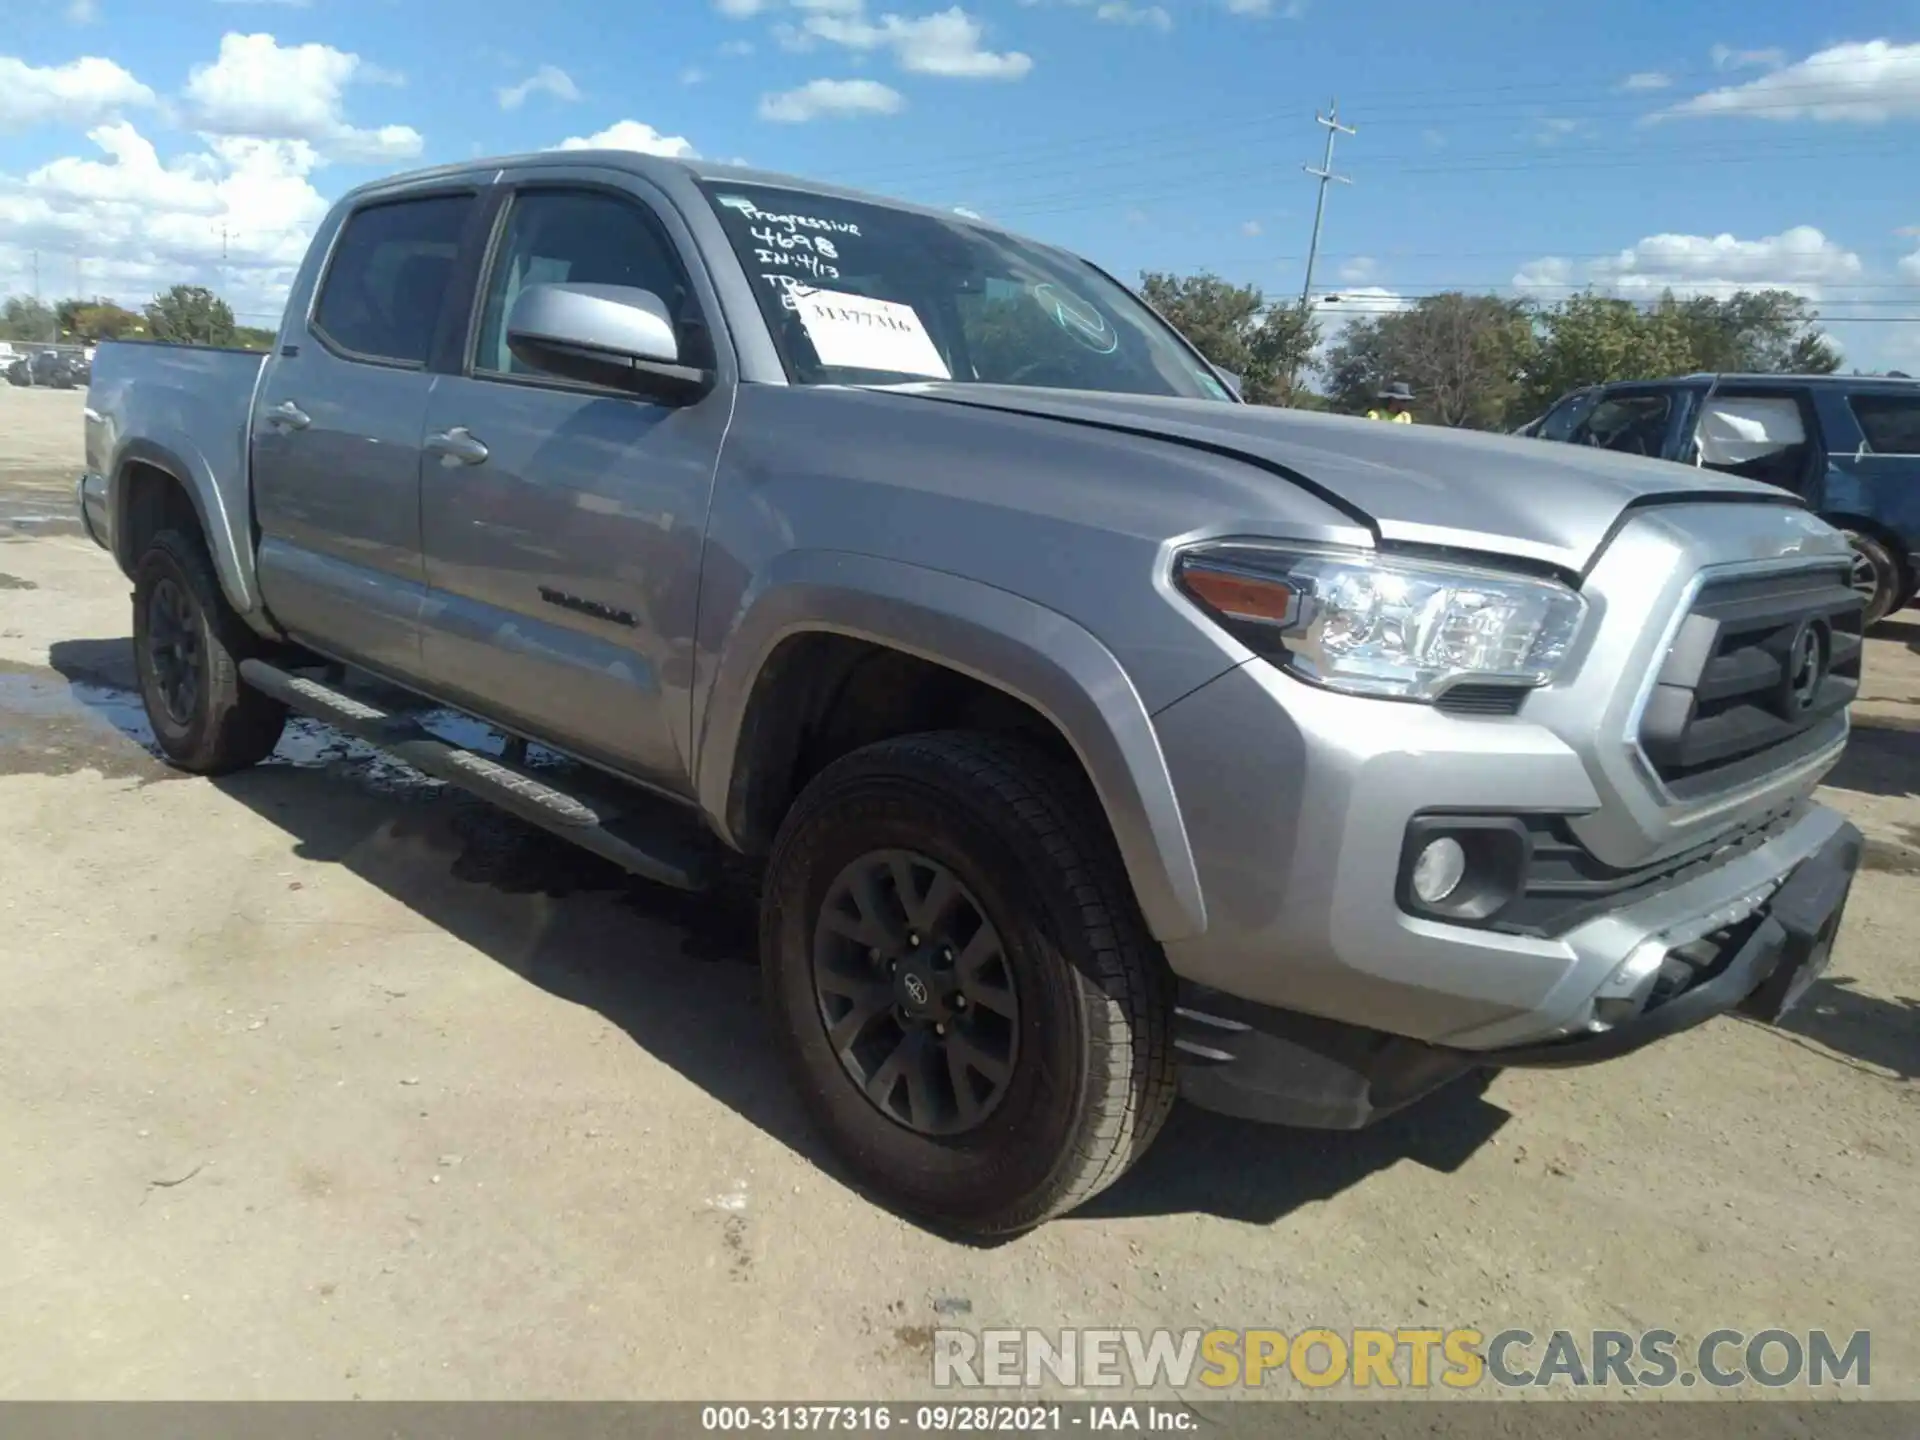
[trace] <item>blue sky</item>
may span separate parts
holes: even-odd
[[[735,159],[968,209],[1086,253],[1117,271],[1210,269],[1285,296],[1299,293],[1315,191],[1300,164],[1321,158],[1315,111],[1335,95],[1358,135],[1341,138],[1335,166],[1354,180],[1333,190],[1315,285],[1330,317],[1453,286],[1523,290],[1547,299],[1588,284],[1628,295],[1784,283],[1817,299],[1855,364],[1920,369],[1920,0],[1833,0],[1819,5],[1613,0],[1604,7],[1430,0],[961,0],[631,0],[626,5],[418,0],[0,0],[0,291],[29,289],[36,251],[43,294],[82,288],[134,301],[178,277],[216,282],[263,323],[324,204],[352,183],[402,167],[592,139]]]

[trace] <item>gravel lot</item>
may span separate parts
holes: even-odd
[[[126,582],[71,518],[82,396],[0,388],[0,974],[0,1154],[0,1398],[870,1397],[927,1395],[933,1325],[1532,1328],[1872,1330],[1874,1397],[1920,1398],[1912,1314],[1920,1283],[1920,944],[1920,613],[1909,612],[1874,639],[1855,741],[1827,792],[1873,839],[1832,971],[1787,1031],[1727,1019],[1608,1068],[1499,1076],[1486,1091],[1445,1093],[1372,1133],[1335,1137],[1239,1126],[1183,1108],[1145,1164],[1087,1211],[997,1248],[956,1245],[880,1210],[835,1178],[785,1092],[757,1011],[749,916],[628,883],[561,845],[429,784],[314,725],[295,726],[275,763],[219,783],[177,776],[151,756],[131,684]]]

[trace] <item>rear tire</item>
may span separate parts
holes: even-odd
[[[244,685],[239,676],[239,661],[259,654],[265,646],[225,602],[203,544],[195,537],[172,530],[157,533],[135,567],[133,604],[135,660],[143,702],[160,748],[174,765],[197,774],[218,775],[253,766],[272,752],[282,734],[287,713],[283,705]]]
[[[803,790],[774,843],[763,893],[761,947],[768,1002],[804,1104],[836,1153],[859,1180],[907,1213],[979,1235],[1018,1232],[1075,1207],[1117,1180],[1157,1136],[1175,1097],[1172,976],[1145,926],[1101,815],[1080,779],[1031,747],[987,735],[943,732],[872,744],[830,765]]]
[[[1885,543],[1873,534],[1850,530],[1844,532],[1855,552],[1855,587],[1867,596],[1867,606],[1863,619],[1863,627],[1870,627],[1878,623],[1899,607],[1910,586],[1899,561]]]

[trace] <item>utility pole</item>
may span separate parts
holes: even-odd
[[[1358,129],[1339,123],[1336,98],[1330,102],[1329,113],[1323,117],[1316,112],[1316,122],[1327,130],[1323,164],[1318,168],[1303,164],[1305,172],[1318,178],[1318,196],[1301,298],[1302,311],[1306,310],[1309,304],[1314,270],[1323,221],[1329,182],[1351,184],[1349,177],[1335,173],[1332,168],[1336,139],[1339,134],[1356,135]]]

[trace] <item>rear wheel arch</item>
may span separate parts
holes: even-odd
[[[139,456],[123,461],[113,486],[114,504],[112,531],[115,555],[123,570],[131,572],[157,535],[168,530],[192,534],[205,545],[207,533],[205,517],[191,487],[175,468],[153,458]]]
[[[230,606],[251,627],[268,635],[253,581],[252,550],[254,539],[250,514],[230,515],[208,463],[187,437],[171,432],[129,438],[115,459],[109,491],[114,555],[129,575],[152,537],[167,528],[196,533],[207,551],[222,593]],[[155,511],[153,496],[167,496],[165,507]]]

